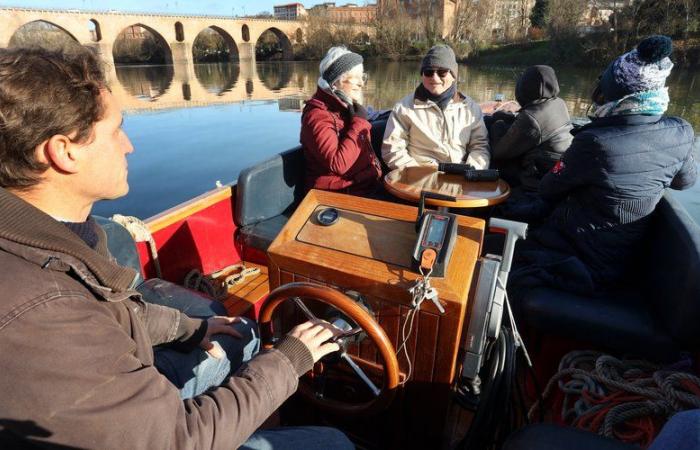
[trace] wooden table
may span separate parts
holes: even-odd
[[[455,202],[426,198],[425,203],[430,205],[446,207],[463,207],[468,208],[489,206],[499,204],[506,200],[510,193],[510,188],[507,182],[500,180],[492,182],[471,182],[466,180],[463,175],[438,172],[436,166],[416,166],[397,169],[387,174],[384,178],[384,184],[388,192],[395,196],[415,203],[419,202],[421,191],[427,191],[452,196],[456,198]]]
[[[399,347],[401,326],[410,308],[411,297],[407,290],[419,276],[411,268],[411,255],[416,236],[414,225],[417,211],[415,207],[312,189],[304,199],[268,250],[270,284],[272,289],[292,281],[310,281],[344,290],[353,289],[365,296],[379,323],[387,333],[395,348]],[[378,418],[367,418],[369,422],[360,427],[358,420],[349,426],[358,426],[358,433],[385,433],[379,439],[400,435],[413,443],[422,442],[429,448],[439,448],[437,443],[442,437],[451,385],[455,376],[461,334],[468,312],[467,308],[472,280],[483,237],[485,224],[483,220],[465,216],[458,216],[458,237],[444,277],[431,279],[431,283],[437,290],[446,314],[441,315],[431,302],[424,302],[416,317],[414,331],[407,347],[414,370],[404,393],[395,399],[392,411],[385,414],[388,423],[401,416],[403,431],[383,429]],[[373,345],[366,340],[361,344],[350,348],[348,353],[360,364],[375,365],[379,362],[377,352]],[[317,212],[326,207],[335,207],[341,213],[338,222],[330,226],[321,226],[316,219]],[[400,370],[405,378],[408,367],[405,357],[399,357]],[[386,442],[384,448],[393,448],[394,444]]]

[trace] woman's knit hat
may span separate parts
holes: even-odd
[[[607,67],[600,79],[599,86],[606,101],[613,101],[634,93],[662,89],[665,85],[665,81],[671,71],[673,64],[669,58],[673,48],[672,42],[669,37],[661,35],[653,35],[640,42],[635,49],[620,56]]]
[[[323,88],[328,88],[344,74],[350,71],[356,67],[363,64],[363,60],[362,56],[349,50],[341,46],[330,48],[319,66],[320,76],[318,85]]]

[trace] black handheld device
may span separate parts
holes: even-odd
[[[500,177],[499,171],[496,169],[486,169],[482,170],[466,170],[464,173],[465,179],[468,181],[472,181],[476,182],[483,181],[497,181]]]
[[[421,267],[428,270],[432,270],[431,275],[435,277],[443,277],[446,267],[449,262],[457,234],[457,216],[450,213],[424,209],[425,198],[456,201],[455,197],[423,191],[420,198],[418,216],[416,222],[416,230],[418,234],[412,257],[413,270],[419,272]]]
[[[474,167],[472,165],[464,163],[449,163],[440,162],[438,165],[438,171],[446,173],[454,174],[458,174],[462,175],[468,170],[474,170]]]

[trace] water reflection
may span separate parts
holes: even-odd
[[[194,71],[197,79],[205,90],[218,96],[231,91],[237,83],[240,73],[240,66],[236,64],[230,64],[219,63],[215,64],[195,64]]]
[[[263,63],[258,65],[257,72],[262,82],[267,88],[273,92],[278,92],[285,88],[290,87],[292,79],[293,72],[295,72],[295,66],[289,64],[277,63]],[[304,87],[297,84],[297,87]]]
[[[184,107],[192,100],[197,106],[219,103],[231,103],[248,100],[272,100],[290,96],[308,98],[315,92],[318,75],[317,62],[268,62],[256,64],[242,62],[223,64],[197,64],[192,67],[154,66],[116,67],[116,77],[124,92],[123,102],[129,110],[177,107]],[[414,90],[419,82],[419,62],[390,62],[368,61],[365,66],[369,79],[366,89],[367,104],[377,109],[389,109],[399,100]],[[523,67],[477,67],[461,65],[459,69],[459,89],[479,102],[492,100],[496,94],[503,94],[506,100],[514,99],[515,83]],[[675,70],[668,80],[671,98],[669,114],[682,116],[700,130],[700,79],[694,70]],[[585,116],[590,103],[589,97],[601,69],[557,68],[562,96],[566,102],[572,116]],[[173,82],[182,85],[182,89],[168,90]],[[138,106],[141,100],[148,100],[150,104]]]
[[[139,100],[152,101],[157,101],[162,95],[166,93],[173,80],[174,70],[172,65],[159,65],[157,66],[121,66],[117,68],[116,73],[119,82],[124,89],[131,95]]]

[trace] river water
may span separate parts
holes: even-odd
[[[118,66],[109,75],[112,90],[125,110],[125,129],[135,147],[135,152],[128,157],[130,193],[121,199],[97,203],[93,212],[106,217],[116,213],[146,218],[214,188],[217,182],[233,183],[242,169],[298,144],[301,109],[304,101],[314,93],[318,76],[318,62],[280,62],[276,63],[205,64],[190,66]],[[364,65],[370,77],[366,89],[366,104],[376,109],[390,109],[394,103],[413,90],[419,81],[418,62],[369,62]],[[514,99],[515,80],[524,67],[478,67],[461,65],[459,74],[461,91],[480,102],[492,100],[495,94],[504,94],[506,100]],[[700,73],[692,70],[675,70],[668,81],[671,98],[669,113],[685,118],[700,132]],[[599,68],[558,68],[562,99],[566,101],[572,116],[585,116],[590,92],[599,73]],[[700,182],[694,189],[676,194],[696,220],[700,223]]]

